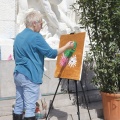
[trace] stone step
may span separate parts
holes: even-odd
[[[13,120],[12,115],[6,115],[4,116],[0,116],[0,120]]]
[[[77,114],[77,106],[72,105],[72,106],[61,107],[59,108],[55,108],[50,111],[50,116],[52,116],[56,115],[56,117],[63,117],[67,114],[71,114],[74,118],[74,115],[76,118]],[[90,111],[90,115],[92,119],[98,118],[103,116],[102,109],[97,110],[95,109],[91,109]],[[80,112],[80,116],[82,120],[86,120],[89,119],[89,115],[87,109],[85,108],[79,107]]]
[[[94,118],[96,119],[91,119],[94,120],[105,120],[102,118]],[[88,120],[90,120],[89,118]]]
[[[73,94],[68,95],[70,94],[60,94],[56,95],[56,96],[54,100],[53,105],[55,108],[63,107],[67,106],[76,105],[76,96]],[[89,107],[89,109],[102,109],[102,106],[101,101],[89,102],[87,100],[87,103]],[[43,96],[42,99],[43,101],[45,98],[45,102],[46,100],[48,107],[49,105],[52,101],[53,99],[53,95],[49,95],[51,96]],[[79,105],[83,107],[86,107],[86,103],[84,99],[82,102],[80,97],[82,96],[79,96]],[[38,101],[41,105],[41,100],[39,100]],[[86,97],[87,99],[87,96]]]
[[[59,120],[65,120],[61,118],[63,118],[67,116],[67,118],[68,118],[70,119],[64,119],[67,120],[71,120],[72,118],[69,118],[72,116],[73,117],[73,120],[77,120],[78,119],[77,112],[77,108],[76,104],[72,104],[74,103],[74,95],[72,94],[70,94],[71,98],[71,101],[69,98],[69,94],[58,94],[58,96],[57,94],[53,103],[54,110],[53,108],[50,112],[51,120],[57,120],[59,117]],[[12,105],[14,104],[15,100],[14,99],[10,100],[6,100],[0,101],[0,120],[3,116],[4,119],[1,120],[11,120],[9,119],[5,119],[8,117],[6,116],[11,116],[12,112]],[[92,118],[92,119],[96,119],[100,117],[103,117],[102,110],[102,105],[101,101],[97,102],[93,102],[88,104],[90,110],[90,114]],[[87,120],[87,119],[89,120],[88,112],[86,108],[86,105],[84,104],[80,104],[79,106],[81,119],[84,120],[84,119]],[[42,97],[42,101],[44,101],[44,98],[47,104],[47,109],[48,109],[52,99],[53,99],[53,95],[48,95],[50,96],[44,96]],[[38,104],[39,103],[41,107],[42,105],[41,100],[38,100]],[[42,111],[42,108],[41,109]]]
[[[68,115],[60,118],[54,117],[54,116],[49,119],[50,120],[78,120],[78,116],[76,115],[77,116],[73,115],[75,116],[71,115]],[[0,120],[13,120],[12,117],[12,115],[6,115],[8,116],[4,116],[0,117]],[[104,120],[100,118],[94,118],[96,119],[91,119],[93,120]],[[44,119],[38,119],[41,120],[46,120]],[[80,119],[83,120],[85,119]],[[86,119],[89,120],[90,120],[90,119]]]
[[[51,117],[51,115],[55,117],[54,114],[59,116],[56,116],[59,118],[64,117],[64,116],[66,113],[71,115],[74,116],[75,116],[75,115],[77,112],[77,107],[75,103],[74,105],[74,94],[70,94],[71,101],[69,98],[69,94],[58,94],[60,95],[56,95],[56,96],[53,103],[53,108],[55,108],[51,110],[50,115]],[[103,117],[102,105],[101,101],[97,102],[94,102],[88,103],[89,111],[90,109],[90,114],[92,119],[95,119],[99,117]],[[89,119],[88,112],[86,108],[86,104],[84,103],[79,105],[80,113],[83,115],[80,117],[85,118],[85,120]],[[49,105],[50,104],[52,99],[53,99],[53,96],[49,97],[51,96],[47,97],[45,97],[45,99],[47,103],[48,107]],[[38,101],[39,103],[41,102],[39,101]],[[43,98],[44,100],[44,97]]]
[[[13,111],[12,105],[13,105],[15,100],[13,99],[11,100],[4,100],[0,101],[0,116],[5,116],[13,114],[12,113],[12,109]]]

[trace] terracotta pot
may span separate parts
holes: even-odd
[[[120,94],[112,94],[101,92],[103,106],[104,120],[120,120]]]

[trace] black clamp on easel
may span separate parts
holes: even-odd
[[[80,120],[80,113],[79,106],[78,95],[78,91],[77,80],[74,80],[75,82],[76,93],[77,103],[77,110],[78,120]],[[46,117],[46,120],[47,120],[51,109],[52,109],[53,103],[58,90],[60,83],[62,79],[63,78],[59,78],[59,82],[57,87],[52,101],[49,108],[48,113]],[[88,106],[88,105],[85,94],[81,80],[80,83],[84,97],[86,104],[89,116],[90,120],[92,120],[91,117],[90,112]],[[68,80],[69,82],[69,79]]]

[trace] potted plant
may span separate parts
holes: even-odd
[[[92,68],[94,73],[94,77],[92,81],[95,85],[96,86],[100,89],[102,98],[104,115],[104,120],[120,120],[120,0],[77,0],[75,4],[71,5],[79,17],[80,15],[79,20],[80,24],[85,28],[89,36],[90,44],[90,50],[88,54],[89,58],[87,62],[92,63],[93,63],[93,67]]]

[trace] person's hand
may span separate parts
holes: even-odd
[[[74,41],[69,41],[69,42],[65,44],[67,45],[65,45],[67,49],[73,49],[74,47]]]
[[[66,50],[69,49],[73,49],[74,47],[74,41],[70,41],[67,43],[62,47],[58,49],[58,55],[62,53]]]

